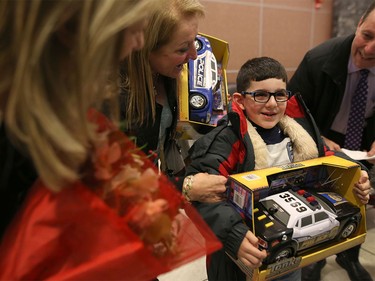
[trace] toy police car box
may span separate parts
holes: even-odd
[[[200,34],[196,37],[195,44],[197,51],[197,56],[196,60],[191,60],[184,66],[179,84],[179,93],[178,97],[179,107],[179,114],[177,128],[178,138],[183,139],[196,139],[209,131],[216,126],[218,120],[226,114],[227,104],[227,95],[228,91],[227,86],[226,68],[228,63],[229,51],[228,42],[204,34]]]
[[[249,280],[265,280],[279,276],[347,249],[364,242],[366,233],[365,216],[365,208],[353,192],[353,187],[360,177],[360,168],[358,164],[336,156],[329,156],[280,166],[233,175],[229,177],[228,199],[243,217],[244,221],[250,228],[259,240],[258,247],[267,251],[267,257],[259,269],[253,270],[244,266],[241,262],[234,260],[247,274]]]

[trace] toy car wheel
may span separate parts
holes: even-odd
[[[341,239],[345,239],[349,237],[356,231],[357,225],[354,221],[347,223],[341,232],[339,238]]]
[[[283,259],[291,257],[293,254],[293,249],[290,247],[285,247],[287,248],[283,248],[276,251],[275,254],[272,255],[271,259],[271,263],[281,261]]]
[[[202,48],[203,46],[203,44],[197,37],[195,40],[195,46],[198,53]]]
[[[200,94],[195,93],[191,95],[190,100],[190,104],[192,108],[197,109],[201,109],[205,107],[207,103],[207,100],[205,96]]]

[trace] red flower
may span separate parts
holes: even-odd
[[[145,243],[150,244],[163,243],[168,249],[172,249],[172,222],[173,218],[167,212],[169,207],[168,202],[164,199],[158,198],[159,184],[159,175],[153,167],[149,167],[145,165],[147,158],[140,150],[134,147],[129,150],[129,145],[126,145],[124,138],[118,138],[118,134],[114,132],[102,132],[95,146],[95,152],[92,157],[92,164],[94,172],[94,180],[101,183],[94,186],[102,186],[99,189],[102,197],[108,205],[117,211],[117,212],[131,228]]]

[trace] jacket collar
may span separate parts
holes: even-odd
[[[351,34],[342,40],[340,44],[336,46],[336,47],[323,66],[323,71],[327,73],[337,84],[342,83],[339,81],[345,81],[347,76],[349,59],[351,54],[351,46],[355,35]],[[336,38],[332,40],[340,40],[340,38]]]
[[[286,115],[284,115],[280,122],[280,127],[286,136],[287,135],[290,139],[293,146],[293,154],[294,158],[293,162],[297,162],[315,158],[319,157],[318,156],[318,149],[316,143],[306,130],[299,124],[293,119]],[[250,121],[247,121],[247,130],[251,140],[254,150],[255,170],[266,168],[268,167],[268,160],[269,154],[266,144]]]

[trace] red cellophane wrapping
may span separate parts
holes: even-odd
[[[0,244],[0,280],[151,280],[157,276],[219,249],[221,244],[191,205],[187,203],[165,176],[158,174],[153,164],[124,134],[119,131],[100,113],[93,110],[89,111],[89,119],[98,125],[98,132],[102,133],[102,137],[95,146],[91,162],[86,169],[87,176],[83,180],[70,185],[57,193],[50,191],[39,179],[32,187],[22,207],[7,230]]]

